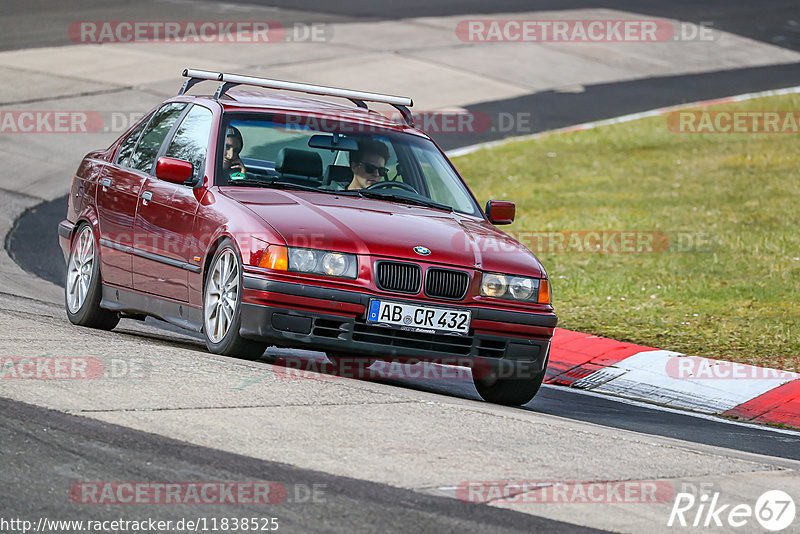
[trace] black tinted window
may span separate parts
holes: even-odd
[[[212,112],[206,108],[199,106],[194,106],[184,118],[166,152],[167,157],[179,159],[192,163],[194,168],[193,177],[201,173],[206,154],[212,120]]]
[[[134,129],[122,143],[118,152],[116,162],[120,165],[125,166],[129,166],[130,162],[130,157],[137,142],[141,134],[148,122],[149,117],[147,117]]]
[[[144,132],[132,157],[131,156],[130,167],[148,173],[152,170],[155,158],[165,138],[182,112],[186,105],[185,103],[171,103],[164,106],[158,110]]]

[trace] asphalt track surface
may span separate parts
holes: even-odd
[[[381,531],[492,532],[600,532],[507,510],[470,504],[375,483],[345,478],[186,444],[158,436],[0,398],[0,447],[6,460],[0,474],[0,495],[4,516],[45,516],[66,519],[76,512],[63,497],[76,473],[84,480],[269,480],[297,486],[325,482],[326,498],[322,504],[287,501],[269,510],[290,531],[319,532],[353,532],[381,524]],[[541,92],[508,100],[484,102],[468,107],[485,111],[534,112],[534,132],[676,104],[800,84],[800,63],[588,86],[580,93]],[[337,3],[331,19],[341,16],[380,19],[472,13],[599,7],[623,9],[652,16],[713,23],[713,27],[800,51],[800,25],[800,10],[795,2],[717,1],[698,6],[693,2],[618,2],[603,6],[590,2],[529,2],[502,0],[491,3],[491,11],[478,0],[429,2],[413,1],[398,5],[362,0]],[[554,387],[545,387],[525,409],[610,427],[789,459],[800,459],[800,436],[749,425],[738,425]],[[63,217],[67,201],[65,196],[26,211],[7,238],[5,248],[24,269],[63,286],[64,267],[54,227]],[[160,507],[155,511],[114,508],[114,516],[133,519],[157,515],[162,519],[198,516],[252,516],[247,507],[185,506]],[[462,382],[391,381],[391,385],[469,399],[478,399],[473,387]],[[24,39],[0,36],[0,50],[55,45],[45,24],[24,33]],[[436,139],[446,149],[503,137],[499,132],[486,132],[483,137],[460,138],[454,133]],[[312,0],[250,2],[318,13],[324,7]],[[80,519],[109,519],[109,507],[80,507]],[[36,9],[38,3],[19,3]]]
[[[579,0],[496,0],[489,2],[482,0],[410,0],[402,2],[363,0],[349,0],[327,3],[316,0],[237,0],[237,4],[249,4],[282,8],[296,15],[298,20],[309,22],[317,20],[334,21],[345,19],[387,20],[417,17],[443,16],[463,14],[482,14],[596,8],[614,9],[636,13],[655,18],[668,18],[712,26],[717,29],[795,50],[800,50],[800,8],[795,0],[776,0],[757,2],[749,0],[716,0],[700,2],[693,0],[664,1],[660,0],[615,0],[606,2]],[[19,14],[17,23],[0,37],[0,50],[5,50],[70,44],[63,35],[63,21],[94,20],[91,15],[94,9],[119,4],[113,0],[84,0],[66,10],[56,10],[44,18],[36,16],[53,4],[50,0],[4,0],[6,12]],[[173,12],[176,19],[186,10],[178,1],[173,6],[152,0],[145,0],[122,8],[129,13],[138,12],[141,20],[146,20],[149,7],[157,7],[165,18]]]
[[[452,498],[432,496],[380,484],[340,477],[192,445],[159,436],[0,398],[0,449],[5,459],[0,478],[3,517],[33,518],[38,517],[65,520],[142,520],[149,517],[176,522],[183,518],[277,518],[280,532],[364,532],[368,525],[381,525],[380,532],[495,532],[499,533],[556,532],[594,533],[603,531],[537,517],[532,515],[464,502]],[[154,506],[118,506],[103,505],[63,504],[78,473],[85,480],[131,480],[196,482],[235,480],[253,482],[276,482],[286,489],[286,500],[265,507],[247,504],[166,504]]]
[[[489,2],[482,0],[411,0],[400,3],[386,2],[375,2],[371,0],[348,0],[325,5],[315,0],[242,0],[243,3],[272,6],[295,10],[304,10],[318,13],[327,11],[330,15],[380,19],[394,19],[465,14],[500,13],[597,8],[604,8],[637,13],[654,18],[668,18],[708,25],[717,29],[800,51],[800,8],[795,0],[776,0],[761,2],[754,2],[750,0],[715,0],[699,2],[692,0],[615,0],[611,1],[563,0],[496,0]]]

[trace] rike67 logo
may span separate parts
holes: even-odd
[[[780,490],[770,490],[762,494],[753,505],[744,503],[734,504],[721,502],[719,492],[701,494],[699,497],[692,493],[681,492],[677,494],[667,523],[667,527],[722,527],[738,529],[746,525],[758,528],[758,526],[772,532],[779,532],[793,525],[796,513],[795,502],[789,494]]]

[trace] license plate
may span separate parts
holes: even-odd
[[[408,331],[424,333],[442,333],[462,335],[468,335],[472,312],[465,310],[420,306],[390,301],[376,300],[370,300],[366,323],[399,328]]]

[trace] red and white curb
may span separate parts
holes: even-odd
[[[551,344],[550,356],[545,383],[573,387],[598,393],[614,395],[670,407],[735,418],[739,420],[784,425],[800,429],[800,374],[718,360],[688,356],[680,353],[652,348],[557,328]],[[551,135],[591,129],[665,114],[678,110],[722,104],[766,97],[800,93],[800,86],[738,95],[666,107],[529,135],[513,137],[468,146],[446,152],[451,158],[468,154],[478,150]]]
[[[740,420],[778,424],[800,428],[800,374],[719,360],[689,356],[682,354],[557,328],[551,344],[549,363],[545,382],[640,400],[661,405],[712,414],[734,417]]]

